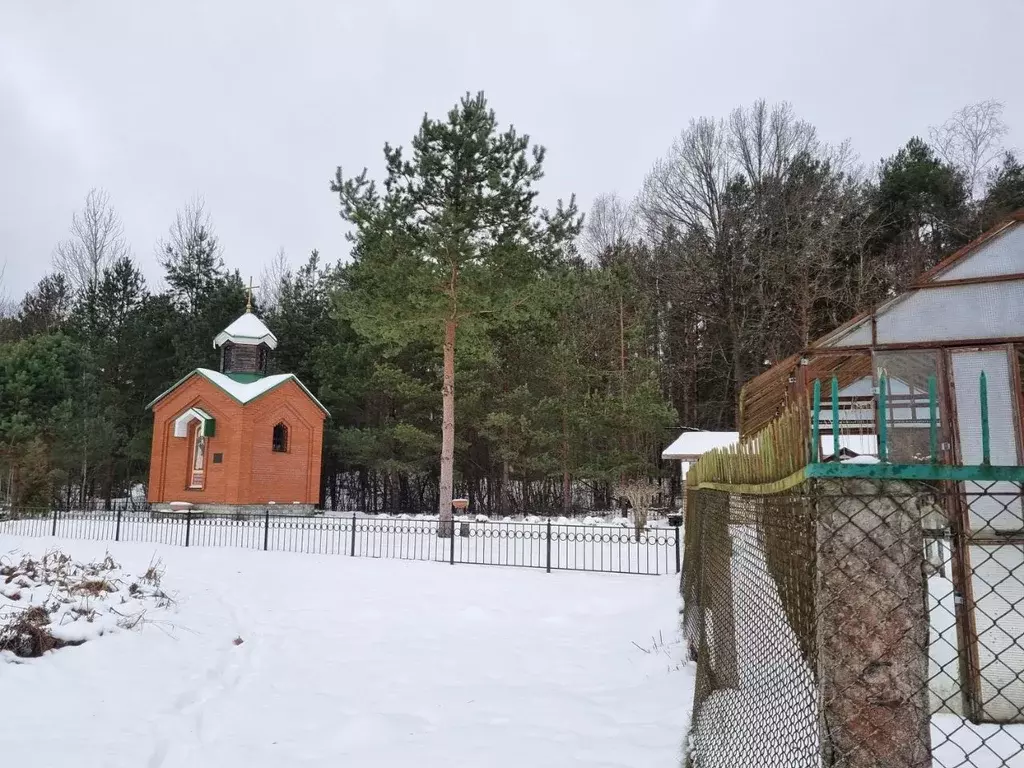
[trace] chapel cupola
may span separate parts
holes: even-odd
[[[252,380],[266,375],[270,353],[277,345],[277,339],[261,320],[247,308],[246,312],[218,334],[213,343],[215,349],[219,349],[221,353],[221,372],[239,380]]]

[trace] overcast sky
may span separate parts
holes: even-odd
[[[1005,101],[1010,145],[1024,147],[1022,0],[594,0],[373,0],[97,2],[0,2],[0,266],[6,261],[6,292],[17,299],[49,269],[52,251],[91,187],[105,187],[123,220],[133,251],[151,281],[159,278],[153,247],[185,200],[198,193],[204,196],[230,265],[255,276],[281,246],[295,265],[315,247],[330,261],[348,253],[329,183],[336,166],[380,174],[383,142],[407,144],[424,112],[440,116],[466,91],[485,90],[502,123],[511,122],[549,149],[542,194],[547,202],[576,193],[584,210],[601,191],[633,196],[651,165],[693,116],[722,115],[757,98],[787,100],[831,142],[849,138],[864,161],[874,162],[965,104],[992,97]]]

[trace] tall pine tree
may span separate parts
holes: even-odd
[[[442,428],[439,495],[442,535],[450,535],[455,449],[455,384],[457,331],[482,338],[482,328],[515,314],[536,274],[558,261],[581,227],[573,201],[551,214],[537,210],[535,185],[542,176],[544,150],[511,128],[499,133],[497,120],[482,93],[464,97],[443,121],[424,118],[407,160],[402,149],[384,145],[387,176],[381,193],[364,173],[347,179],[339,167],[331,189],[339,195],[342,217],[354,227],[354,262],[349,272],[349,312],[357,332],[398,347],[416,338],[440,343],[442,350]]]

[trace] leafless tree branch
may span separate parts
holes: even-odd
[[[972,198],[977,201],[983,195],[985,182],[989,171],[1004,151],[1002,139],[1009,131],[1002,118],[1004,104],[993,98],[962,107],[941,125],[929,128],[929,138],[934,149],[944,160],[962,173]]]
[[[637,223],[635,207],[630,203],[625,202],[615,193],[600,194],[595,200],[590,211],[586,218],[583,231],[580,236],[580,251],[588,259],[595,262],[609,249],[622,245],[633,240],[637,232]]]
[[[175,221],[171,226],[167,237],[157,241],[157,258],[164,266],[171,254],[182,254],[190,252],[200,242],[211,242],[214,259],[219,259],[223,251],[216,238],[210,216],[206,209],[204,199],[197,195],[187,202],[185,206],[176,212]]]
[[[94,188],[87,194],[83,209],[73,214],[69,238],[57,244],[53,256],[53,266],[58,272],[63,273],[74,290],[79,292],[98,284],[104,270],[120,258],[131,256],[131,250],[124,236],[122,222],[110,202],[109,194],[101,189]]]
[[[260,306],[264,311],[273,310],[279,306],[283,281],[291,275],[291,269],[284,248],[280,247],[271,261],[263,266],[260,278],[259,299]]]

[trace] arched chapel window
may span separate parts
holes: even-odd
[[[288,452],[288,427],[283,423],[279,423],[273,427],[273,437],[272,448],[274,452]]]

